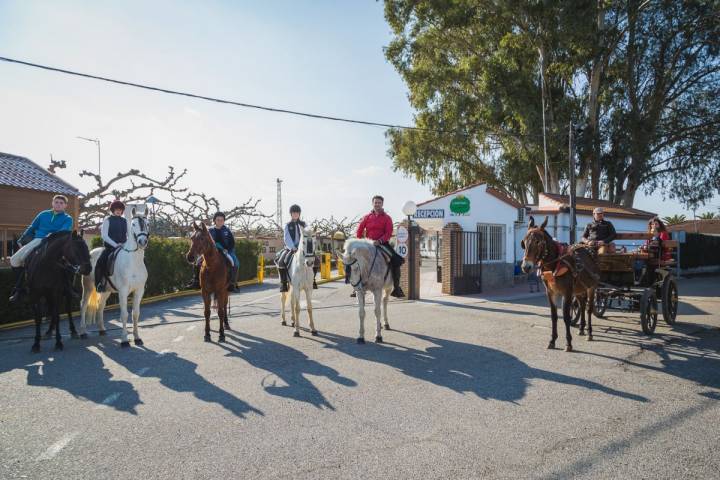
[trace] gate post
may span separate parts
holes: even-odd
[[[408,221],[405,220],[399,224],[408,229],[409,237],[407,242],[408,252],[404,263],[401,268],[401,273],[400,286],[406,294],[406,299],[411,300],[416,300],[420,298],[420,228],[415,224],[408,226]]]
[[[461,259],[461,250],[458,246],[453,238],[453,232],[458,232],[462,231],[462,227],[458,223],[452,222],[445,225],[442,231],[442,243],[441,254],[442,266],[441,270],[442,282],[442,293],[447,294],[454,294],[455,290],[454,272]]]

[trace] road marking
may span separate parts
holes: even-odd
[[[172,340],[173,343],[179,342],[183,340],[184,338],[185,337],[181,335]]]
[[[198,325],[191,325],[185,330],[189,332],[190,331],[194,330],[197,326]]]
[[[80,433],[78,432],[73,432],[68,434],[67,434],[48,448],[44,453],[37,457],[37,461],[49,460],[53,458],[65,447]]]
[[[101,404],[97,405],[96,408],[103,408],[103,407],[112,405],[121,395],[121,393],[119,392],[115,392],[104,399],[101,403]]]
[[[132,375],[132,378],[138,378],[143,376],[150,368],[151,367],[144,367],[139,370],[138,370],[136,374]]]

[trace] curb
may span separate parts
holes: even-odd
[[[141,301],[141,305],[156,303],[161,301],[191,296],[199,294],[201,290],[183,290],[183,291],[168,293],[150,297],[146,297]],[[32,325],[34,324],[35,320],[29,319],[2,325],[0,325],[0,331],[17,329]],[[255,279],[243,281],[237,283],[238,288],[254,285],[262,285]],[[317,281],[317,285],[333,282],[344,278],[344,276],[336,276],[329,279],[322,279]],[[114,310],[119,308],[119,304],[107,305],[105,310]],[[81,313],[75,310],[72,315],[77,316]]]

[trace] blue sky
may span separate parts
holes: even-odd
[[[389,123],[410,124],[412,116],[403,82],[383,57],[382,49],[391,37],[383,16],[383,2],[365,1],[170,2],[46,1],[0,0],[0,55],[111,77],[250,103]],[[391,170],[384,130],[256,111],[149,92],[51,73],[0,62],[0,151],[27,156],[44,165],[51,154],[70,163],[60,175],[83,190],[91,185],[76,175],[82,169],[97,169],[95,145],[75,139],[76,135],[101,138],[104,175],[134,167],[161,177],[169,165],[189,169],[190,188],[215,195],[226,208],[251,197],[262,198],[261,207],[270,214],[275,210],[275,177],[284,179],[284,204],[301,203],[306,217],[353,216],[369,210],[369,198],[376,193],[384,194],[388,211],[397,218],[405,200],[423,201],[431,197],[428,188]],[[677,203],[641,195],[634,206],[666,214],[685,212]]]

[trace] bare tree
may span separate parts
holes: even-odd
[[[346,238],[348,238],[355,235],[357,226],[360,222],[360,217],[354,217],[352,218],[344,217],[340,219],[336,219],[333,215],[328,218],[322,218],[313,220],[310,225],[316,230],[319,235],[323,236],[332,237],[337,232],[342,232]]]

